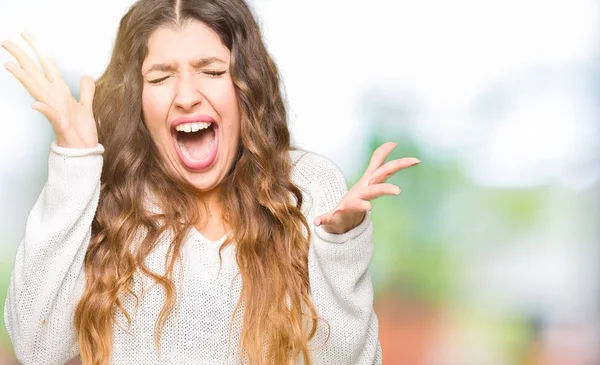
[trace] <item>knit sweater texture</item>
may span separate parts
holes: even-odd
[[[25,234],[18,247],[5,304],[4,318],[17,358],[23,365],[50,364],[63,364],[79,354],[73,315],[85,285],[84,257],[91,238],[91,225],[98,205],[104,148],[100,143],[96,148],[79,149],[59,147],[54,140],[50,146],[48,178],[28,217]],[[134,277],[134,291],[145,290],[137,311],[133,296],[127,296],[123,301],[133,320],[130,326],[120,310],[115,314],[114,339],[110,363],[122,365],[161,364],[242,364],[238,348],[243,317],[243,307],[233,319],[230,338],[230,324],[234,310],[240,296],[242,279],[236,261],[234,244],[223,247],[221,266],[218,251],[225,237],[213,242],[191,227],[182,249],[182,261],[177,282],[177,303],[162,332],[160,357],[154,344],[154,327],[165,299],[163,288],[141,275]],[[292,181],[301,189],[304,200],[302,211],[310,225],[311,233],[308,261],[311,298],[321,319],[315,337],[310,341],[312,362],[316,365],[361,365],[382,364],[382,355],[378,335],[378,320],[373,309],[373,288],[368,268],[374,250],[372,214],[368,211],[362,223],[344,234],[331,234],[313,224],[314,218],[335,208],[347,191],[345,178],[337,166],[327,158],[312,152],[294,150],[289,152],[293,166]],[[165,257],[172,236],[165,234],[159,238],[159,243],[146,262],[153,271],[163,274]]]

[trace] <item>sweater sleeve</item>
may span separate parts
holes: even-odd
[[[73,320],[73,313],[85,286],[84,259],[91,235],[91,226],[98,204],[104,147],[99,144],[96,148],[76,149],[59,147],[54,140],[50,146],[48,178],[27,219],[24,237],[18,247],[15,262],[11,274],[4,311],[6,326],[17,358],[23,365],[38,364],[63,364],[79,354]]]
[[[298,160],[295,173],[299,182],[307,193],[309,207],[305,213],[312,232],[312,236],[309,251],[309,280],[311,295],[320,317],[317,333],[311,342],[313,363],[320,365],[340,364],[369,365],[382,364],[382,353],[378,335],[378,320],[373,308],[373,287],[368,267],[374,253],[373,226],[369,211],[360,225],[343,234],[331,234],[313,224],[314,218],[335,208],[347,191],[346,181],[341,171],[333,162],[322,156],[312,153],[307,153]]]

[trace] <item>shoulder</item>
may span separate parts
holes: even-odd
[[[290,158],[292,162],[292,172],[294,176],[306,181],[303,182],[325,184],[323,185],[340,184],[345,185],[346,183],[345,178],[341,170],[333,161],[326,157],[317,153],[303,150],[290,150]]]
[[[347,185],[346,180],[341,170],[333,161],[326,157],[317,153],[303,150],[292,150],[289,152],[292,165],[292,177],[297,186],[305,193],[308,193],[309,199],[316,203],[317,214],[334,209],[337,204],[347,191]]]

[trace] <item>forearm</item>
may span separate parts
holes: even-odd
[[[72,320],[73,310],[83,289],[84,279],[83,262],[91,234],[91,225],[98,204],[103,146],[92,149],[63,149],[53,143],[49,159],[48,179],[31,211],[27,221],[25,235],[18,248],[5,303],[5,322],[17,356],[23,363],[50,363],[59,362],[76,350]]]
[[[368,267],[374,253],[373,236],[373,225],[368,212],[363,221],[355,228],[343,234],[329,234],[319,227],[315,229],[309,257],[309,272],[312,298],[319,311],[319,315],[329,322],[331,332],[328,342],[323,349],[315,352],[315,364],[381,364],[381,350],[378,338],[378,321],[373,308],[373,288]],[[318,336],[313,342],[317,347],[325,340],[327,333],[326,325],[321,323]]]

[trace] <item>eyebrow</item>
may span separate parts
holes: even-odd
[[[190,63],[191,66],[195,68],[200,68],[205,67],[214,63],[219,63],[226,64],[226,62],[216,57],[204,57],[206,58],[201,58],[193,60]],[[169,72],[177,70],[177,67],[172,64],[166,63],[159,64],[155,64],[150,67],[146,73],[151,73],[149,72],[156,71]]]

